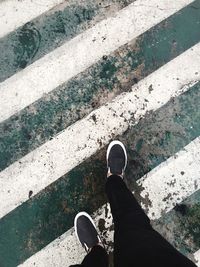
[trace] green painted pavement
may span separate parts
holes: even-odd
[[[60,180],[59,183],[54,183],[41,193],[18,208],[13,212],[2,219],[0,223],[1,242],[0,243],[0,267],[6,267],[15,266],[22,262],[36,252],[55,239],[65,231],[72,227],[74,218],[79,209],[84,210],[90,213],[98,208],[97,204],[102,204],[104,198],[103,184],[105,180],[102,171],[102,164],[97,160],[94,162],[90,162],[78,167]],[[92,203],[91,199],[96,199]]]
[[[0,51],[4,51],[0,55],[0,82],[1,82],[32,63],[46,54],[52,51],[64,43],[78,34],[86,30],[101,20],[106,18],[122,8],[130,4],[134,0],[122,0],[118,1],[112,0],[101,1],[97,0],[82,1],[72,0],[57,7],[29,22],[0,40]]]
[[[0,125],[0,169],[2,170],[31,151],[47,141],[74,122],[88,114],[93,110],[122,92],[130,90],[132,85],[160,67],[195,44],[200,41],[200,33],[199,29],[200,17],[200,1],[198,0],[148,31],[139,37],[136,42],[129,43],[116,51],[108,57],[105,57],[95,65],[90,68],[67,83],[61,86],[43,98],[9,119]]]
[[[60,235],[73,226],[73,219],[75,214],[80,210],[85,210],[91,213],[101,206],[106,200],[104,193],[104,187],[106,171],[106,165],[105,158],[106,148],[104,148],[95,155],[49,186],[37,195],[0,220],[0,234],[2,242],[0,244],[0,261],[3,267],[12,267],[22,262],[36,252]],[[200,82],[187,92],[180,96],[172,100],[160,109],[153,113],[149,114],[134,127],[132,127],[122,136],[117,137],[126,145],[128,154],[129,162],[126,174],[126,179],[129,187],[135,191],[137,199],[145,204],[145,200],[140,198],[139,194],[141,190],[135,183],[136,180],[185,146],[195,138],[200,135],[200,110],[196,108],[200,100]]]
[[[124,135],[123,140],[127,145],[127,148],[133,150],[130,153],[131,162],[132,166],[131,171],[131,177],[138,179],[146,173],[154,168],[176,153],[200,135],[200,110],[197,108],[200,100],[200,81],[188,91],[179,97],[171,99],[171,101],[163,107],[154,113],[150,113],[143,119],[134,128],[130,130]],[[135,160],[136,164],[133,164]]]
[[[192,254],[199,250],[200,246],[200,223],[199,225],[200,217],[200,190],[199,190],[193,194],[185,200],[180,204],[176,206],[173,210],[166,214],[160,219],[154,222],[153,223],[154,228],[158,231],[172,244],[177,248],[184,254],[190,253],[191,260],[192,258]]]

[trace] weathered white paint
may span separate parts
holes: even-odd
[[[65,0],[32,0],[25,0],[21,1],[17,0],[5,0],[0,2],[0,38],[4,37],[4,36],[33,19],[54,7],[55,6],[65,1]]]
[[[85,255],[85,251],[77,240],[75,235],[74,228],[72,228],[47,246],[31,257],[22,264],[18,266],[23,267],[54,267],[69,266],[72,264],[80,264]],[[100,218],[105,219],[105,225],[108,229],[112,224],[112,218],[109,205],[107,203],[99,209],[93,216],[96,226]],[[106,240],[109,241],[113,240],[113,231],[108,231]],[[106,217],[105,209],[107,204],[107,207],[108,216]]]
[[[197,262],[196,265],[199,267],[200,267],[200,250],[196,251],[198,252],[195,252],[194,256]]]
[[[81,34],[76,37],[32,64],[25,69],[17,73],[0,84],[0,122],[8,118],[37,100],[60,85],[98,61],[104,55],[109,54],[121,46],[125,44],[177,11],[191,2],[191,0],[180,0],[176,1],[164,0],[137,0],[132,4],[121,10],[114,16],[100,22],[90,29]]]
[[[70,126],[51,140],[41,146],[7,168],[0,173],[0,217],[2,217],[28,199],[29,191],[32,190],[34,195],[65,174],[96,152],[100,149],[99,140],[105,145],[110,141],[111,137],[122,134],[126,131],[130,124],[136,124],[147,112],[156,110],[169,101],[172,97],[180,95],[182,92],[187,91],[197,78],[200,80],[200,43],[199,43],[155,72],[150,75],[133,87],[131,92],[122,94],[115,98],[112,102],[105,105],[94,111],[83,119]],[[154,90],[149,92],[150,85]],[[96,121],[92,120],[95,115]],[[183,85],[190,84],[187,86]]]
[[[142,186],[143,190],[140,195],[144,198],[147,198],[152,205],[148,207],[148,211],[151,215],[151,219],[157,219],[162,215],[161,212],[165,213],[172,209],[176,203],[180,203],[183,199],[187,197],[200,188],[200,138],[198,138],[185,147],[184,151],[180,152],[176,155],[168,160],[157,168],[151,171],[148,175],[148,179],[144,178],[140,180],[138,184]],[[172,202],[171,197],[173,200]]]
[[[171,210],[176,204],[181,202],[191,194],[200,189],[200,137],[199,137],[186,146],[183,151],[181,151],[160,165],[141,179],[137,181],[138,186],[144,189],[142,190],[141,196],[147,196],[152,205],[146,209],[148,216],[152,219],[159,218],[162,214]],[[24,264],[20,265],[22,267],[46,267],[44,266],[53,267],[68,266],[72,264],[80,263],[85,255],[85,252],[76,239],[73,229],[70,230],[51,243],[46,247],[28,259]],[[94,218],[97,226],[100,218],[105,219],[105,225],[108,230],[107,237],[107,241],[113,240],[113,231],[109,231],[109,228],[112,224],[111,212],[108,203],[99,209],[94,215]],[[171,194],[167,201],[162,200],[169,194]],[[200,252],[195,254],[196,259],[200,257]],[[184,175],[181,175],[181,171],[184,171]],[[107,212],[105,212],[106,208],[107,204]]]

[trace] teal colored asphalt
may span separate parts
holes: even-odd
[[[23,110],[6,121],[0,124],[0,171],[45,142],[77,120],[82,118],[103,103],[112,94],[112,98],[121,92],[130,90],[132,85],[171,60],[200,41],[200,33],[199,29],[200,19],[200,9],[194,7],[200,6],[199,1],[195,1],[195,3],[179,12],[142,35],[137,39],[136,44],[128,44],[122,47],[108,57],[104,58],[95,65],[52,92],[45,97]]]
[[[26,67],[43,56],[60,46],[65,42],[91,27],[94,24],[112,14],[113,10],[117,11],[135,1],[131,0],[122,0],[118,1],[112,0],[108,0],[101,2],[97,0],[77,1],[79,0],[70,0],[59,8],[58,7],[46,13],[27,23],[23,26],[12,32],[0,40],[0,51],[4,51],[0,55],[0,82]]]
[[[200,191],[197,191],[180,204],[176,206],[173,210],[166,214],[159,220],[153,223],[154,228],[158,231],[172,244],[177,248],[184,254],[190,254],[192,260],[192,254],[198,250],[199,250],[200,244]]]
[[[60,235],[73,226],[73,219],[76,213],[80,210],[85,210],[91,213],[97,209],[107,201],[104,192],[104,187],[106,172],[106,166],[105,157],[106,147],[79,166],[75,168],[69,173],[23,204],[6,216],[0,222],[0,234],[1,238],[4,242],[0,243],[0,258],[1,262],[7,261],[3,266],[15,266],[39,250]],[[127,148],[129,163],[126,174],[126,178],[130,188],[136,190],[136,195],[139,201],[145,204],[144,199],[140,199],[139,194],[141,189],[136,187],[135,182],[139,178],[182,148],[198,136],[200,135],[200,129],[199,125],[200,117],[200,110],[190,108],[196,106],[200,100],[200,82],[191,89],[191,90],[172,101],[154,113],[141,120],[138,125],[128,130],[124,135],[118,138],[123,141]]]
[[[70,125],[88,114],[110,99],[125,91],[129,91],[134,84],[156,70],[200,41],[200,0],[193,3],[138,37],[136,41],[123,46],[109,56],[105,56],[97,63],[17,114],[0,124],[0,170],[4,169],[11,164],[50,139]],[[105,159],[106,147],[103,147],[100,151],[33,197],[30,190],[30,199],[0,220],[0,267],[15,267],[43,248],[73,226],[73,220],[76,213],[81,210],[91,213],[95,211],[103,204],[107,202],[104,190],[106,171],[106,164]],[[172,99],[164,106],[153,113],[149,112],[137,125],[128,129],[123,135],[118,137],[127,147],[129,162],[126,174],[126,181],[130,188],[135,191],[135,195],[140,203],[146,204],[139,194],[142,189],[137,186],[135,182],[145,174],[173,155],[200,135],[200,81],[182,96]],[[49,12],[11,33],[4,38],[0,40],[0,58],[0,82],[22,69],[71,38],[91,27],[95,23],[110,15],[111,6],[118,10],[134,1],[104,1],[101,6],[97,0],[89,1],[87,5],[77,5],[76,1],[63,9]],[[198,191],[180,205],[157,221],[153,222],[154,226],[171,242],[185,254],[194,253],[200,246],[199,224],[200,214],[200,192]],[[100,231],[103,231],[102,222],[99,222]]]

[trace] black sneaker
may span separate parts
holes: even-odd
[[[121,176],[123,178],[124,173],[127,163],[127,155],[125,147],[120,141],[114,140],[116,141],[112,141],[109,145],[107,151],[106,160],[107,158],[107,166],[108,170],[107,177],[108,177],[113,174]]]
[[[79,212],[76,216],[74,220],[75,233],[77,237],[77,238],[85,249],[87,253],[91,250],[91,248],[95,246],[95,245],[102,244],[100,237],[97,232],[94,222],[90,216],[85,212]]]

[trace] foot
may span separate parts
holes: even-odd
[[[108,172],[107,173],[107,177],[111,176],[112,175],[117,175],[122,177],[123,178],[125,170],[127,163],[127,155],[125,147],[120,141],[115,140],[110,143],[107,150],[107,156],[106,154]]]
[[[97,232],[94,222],[90,216],[85,212],[79,212],[76,216],[74,220],[75,233],[77,237],[77,238],[85,249],[87,253],[95,246],[101,244],[101,240]]]

